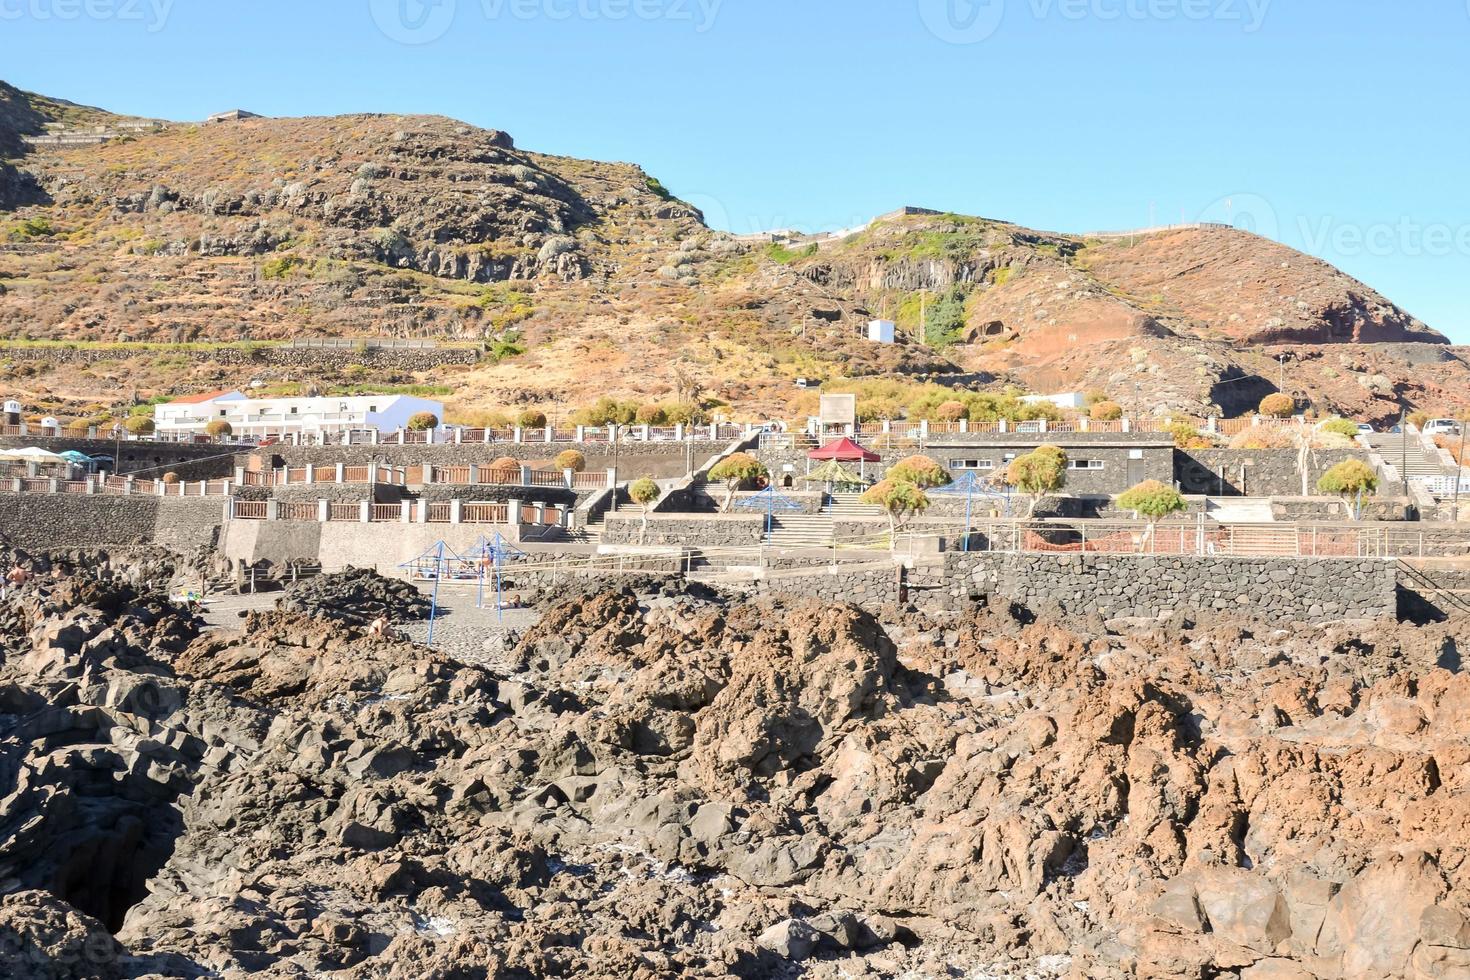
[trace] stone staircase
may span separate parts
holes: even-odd
[[[1375,433],[1366,437],[1367,442],[1387,464],[1401,470],[1407,465],[1407,473],[1401,473],[1406,479],[1444,477],[1453,475],[1453,471],[1446,467],[1437,450],[1430,447],[1422,435],[1413,432],[1407,435]]]
[[[803,514],[789,513],[776,516],[767,543],[774,548],[802,549],[819,548],[831,548],[833,541],[833,518],[826,511],[816,514]]]

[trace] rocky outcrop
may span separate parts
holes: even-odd
[[[1470,681],[1457,670],[1465,636],[1457,625],[1299,628],[1075,617],[1063,626],[1004,605],[936,619],[895,609],[884,622],[856,608],[810,599],[733,600],[669,586],[565,589],[515,644],[487,641],[484,662],[470,663],[334,622],[285,612],[250,615],[239,631],[206,631],[147,587],[68,565],[66,575],[35,577],[0,612],[0,892],[0,956],[94,957],[65,976],[244,974],[603,976],[939,975],[947,970],[1003,976],[1455,977],[1470,956],[1470,889],[1464,868]]]

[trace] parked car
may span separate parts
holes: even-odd
[[[1424,426],[1422,430],[1424,434],[1429,436],[1452,435],[1460,435],[1460,425],[1454,419],[1440,419],[1429,420]]]
[[[1357,426],[1357,430],[1360,435],[1371,435],[1375,433],[1375,430],[1372,425],[1365,423],[1359,423]]]

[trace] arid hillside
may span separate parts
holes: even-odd
[[[935,214],[894,215],[843,241],[752,242],[707,228],[700,214],[635,165],[554,157],[519,149],[509,135],[434,116],[375,115],[152,125],[0,86],[0,309],[0,339],[99,343],[206,344],[325,337],[388,337],[478,344],[488,351],[480,366],[444,376],[353,376],[355,382],[431,383],[452,389],[454,408],[464,416],[527,405],[576,406],[603,396],[663,402],[691,396],[741,415],[800,414],[810,399],[792,380],[882,377],[1040,390],[1098,388],[1143,410],[1242,411],[1277,386],[1280,352],[1293,361],[1286,387],[1322,410],[1386,419],[1406,406],[1445,410],[1470,399],[1470,370],[1440,335],[1374,291],[1321,262],[1245,232],[1207,227],[1104,240],[1037,232],[999,221]],[[86,374],[44,364],[4,375],[13,391],[59,412],[85,413],[125,389],[146,394],[259,379],[262,372],[180,362],[165,349],[118,348],[115,360]],[[900,323],[898,345],[868,343],[864,325],[877,315]],[[267,383],[342,380],[266,372]]]

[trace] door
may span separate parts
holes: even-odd
[[[1146,479],[1146,474],[1145,461],[1141,459],[1129,458],[1127,468],[1127,481],[1129,487],[1135,486]]]

